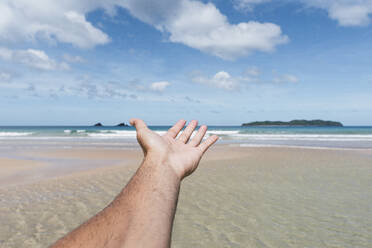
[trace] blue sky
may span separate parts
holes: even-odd
[[[108,125],[126,121],[133,117],[142,118],[152,124],[169,124],[180,118],[195,119],[210,125],[226,125],[258,120],[289,120],[297,118],[338,120],[348,125],[372,125],[372,31],[371,26],[372,1],[321,0],[243,0],[221,1],[162,0],[78,1],[67,0],[60,3],[44,0],[4,0],[0,5],[0,125],[48,125],[91,124],[99,121]]]

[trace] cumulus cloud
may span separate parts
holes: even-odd
[[[199,72],[194,72],[191,76],[192,82],[207,85],[211,87],[218,88],[228,91],[231,91],[243,89],[248,86],[251,85],[279,83],[298,83],[300,80],[294,75],[290,74],[274,75],[270,78],[260,79],[261,71],[258,67],[252,66],[240,75],[233,76],[229,73],[225,71],[220,71],[210,77],[205,77]]]
[[[110,82],[100,82],[95,80],[95,79],[88,76],[84,76],[79,78],[72,84],[60,85],[56,94],[61,95],[61,94],[68,95],[74,95],[82,97],[85,97],[93,99],[124,99],[131,98],[132,92],[127,89],[124,84],[116,82],[108,81]]]
[[[370,14],[372,14],[372,0],[301,0],[309,6],[323,9],[327,11],[330,18],[337,21],[342,26],[367,26],[370,22]]]
[[[12,76],[12,74],[5,72],[0,72],[0,82],[5,82],[3,81],[7,82],[11,80]]]
[[[370,14],[372,14],[372,0],[299,0],[304,4],[309,7],[319,8],[327,11],[330,18],[337,21],[341,26],[365,26],[370,24]],[[235,0],[234,3],[235,8],[242,10],[252,10],[255,5],[271,1],[272,0]],[[293,0],[289,0],[287,1],[300,2]]]
[[[49,40],[47,41],[68,43],[81,48],[89,48],[109,42],[110,38],[103,31],[96,27],[86,19],[87,13],[97,9],[103,9],[109,14],[114,15],[117,6],[126,8],[133,16],[167,34],[170,42],[176,42],[225,59],[234,59],[238,57],[247,55],[254,51],[273,51],[275,47],[288,41],[287,36],[283,35],[280,27],[272,23],[263,23],[251,21],[234,24],[229,23],[226,16],[221,13],[213,3],[205,3],[200,1],[184,0],[160,0],[156,1],[148,0],[85,0],[77,1],[71,0],[57,1],[37,0],[33,1],[25,0],[5,0],[0,3],[0,12],[2,16],[0,20],[0,41]]]
[[[203,84],[213,87],[218,88],[229,91],[232,91],[240,89],[247,84],[252,83],[259,83],[260,81],[259,77],[262,71],[256,66],[251,66],[246,69],[242,74],[237,76],[233,76],[229,73],[225,71],[220,71],[210,77],[206,77],[199,72],[194,72],[191,76],[191,82]]]
[[[150,90],[157,92],[163,92],[169,85],[170,87],[170,83],[166,81],[162,81],[158,82],[155,82],[151,84],[149,88],[150,88]]]
[[[259,68],[255,66],[251,66],[253,67],[248,67],[245,72],[248,76],[251,76],[255,77],[259,76],[261,72]]]
[[[68,69],[70,68],[66,62],[58,63],[54,60],[50,58],[44,51],[34,49],[20,50],[14,50],[6,48],[0,48],[0,59],[13,62],[20,63],[33,68],[44,70]]]
[[[128,0],[122,5],[129,10],[132,15],[147,23],[151,24],[159,30],[169,35],[169,41],[183,44],[199,50],[222,58],[231,60],[243,56],[247,55],[254,51],[262,51],[266,52],[274,50],[276,46],[288,42],[288,37],[282,34],[281,28],[277,25],[272,23],[263,23],[251,21],[234,24],[229,23],[227,17],[220,12],[214,4],[188,0],[160,0],[155,2],[148,0]]]
[[[63,57],[64,60],[70,63],[82,63],[86,61],[81,57],[79,56],[76,56],[68,54],[64,54]]]
[[[148,92],[157,93],[164,92],[171,84],[170,82],[166,81],[152,82],[154,83],[149,84],[145,84],[141,82],[138,80],[132,80],[123,86],[129,90],[140,92]]]
[[[237,89],[238,85],[238,83],[236,79],[231,76],[228,72],[224,71],[219,71],[221,72],[217,72],[214,76],[210,77],[210,78],[199,75],[194,76],[192,79],[193,82],[204,84],[214,87],[230,91],[233,90]]]
[[[114,1],[84,0],[79,1],[69,0],[59,1],[37,0],[33,1],[25,0],[3,0],[0,4],[0,11],[1,15],[0,22],[0,41],[22,41],[27,40],[32,41],[40,39],[55,42],[69,43],[75,46],[83,48],[89,48],[109,42],[109,36],[86,20],[86,14],[98,8],[102,8],[109,12],[114,8]]]
[[[87,14],[98,9],[103,9],[108,15],[114,15],[117,7],[125,8],[135,17],[142,21],[151,25],[168,36],[168,41],[182,44],[209,54],[225,59],[231,60],[248,55],[255,51],[271,52],[279,45],[288,42],[288,37],[282,33],[281,27],[273,23],[264,23],[251,21],[232,24],[217,8],[213,3],[191,0],[160,0],[156,1],[148,0],[83,0],[79,1],[69,0],[59,1],[37,0],[33,1],[25,0],[2,0],[0,4],[0,43],[32,41],[43,40],[53,43],[59,42],[66,43],[82,48],[90,48],[110,42],[109,36],[86,19]],[[372,0],[299,0],[307,6],[326,10],[331,18],[337,21],[341,26],[360,26],[369,24],[372,11]],[[256,4],[260,4],[271,0],[235,0],[234,5],[241,9],[249,9]]]
[[[299,80],[296,76],[289,74],[285,74],[283,75],[274,77],[273,82],[276,83],[298,83],[299,81]]]
[[[73,85],[60,87],[59,92],[61,94],[77,95],[94,99],[138,99],[139,97],[136,93],[159,93],[164,91],[171,84],[165,81],[157,82],[147,85],[141,83],[137,81],[125,82],[127,83],[111,81],[105,82],[98,82],[93,79],[89,77],[84,77],[80,79]]]
[[[199,104],[202,102],[198,99],[197,99],[187,96],[186,97],[185,95],[184,100],[191,103],[195,103]]]
[[[247,11],[252,11],[255,5],[263,3],[272,1],[270,0],[235,0],[234,3],[234,7],[237,9]]]
[[[159,29],[162,30],[165,23],[169,22],[169,20],[173,15],[177,16],[182,9],[182,2],[190,0],[159,0],[155,1],[147,0],[125,0],[120,2],[120,6],[121,6],[129,10],[132,15],[144,22],[154,26]]]

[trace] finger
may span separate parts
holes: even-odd
[[[190,145],[194,146],[198,146],[202,140],[207,130],[207,126],[203,125],[199,128],[199,129],[195,136],[192,139],[189,143]]]
[[[168,130],[167,135],[171,136],[172,138],[176,138],[178,134],[184,126],[186,122],[185,120],[179,120],[175,125]]]
[[[213,135],[209,137],[197,147],[200,149],[201,149],[202,153],[205,153],[208,149],[211,146],[217,141],[219,137],[215,135]]]
[[[187,142],[195,129],[198,123],[198,121],[194,120],[192,120],[185,129],[182,133],[179,138],[180,141],[184,143],[188,143]]]
[[[130,119],[130,124],[136,128],[137,132],[141,131],[142,130],[147,130],[148,128],[146,124],[143,120],[135,118],[131,118],[133,119]]]

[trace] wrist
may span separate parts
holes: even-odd
[[[181,184],[180,183],[183,177],[178,174],[169,161],[166,157],[159,154],[154,154],[148,153],[144,158],[144,160],[141,167],[142,167],[147,170],[156,177],[157,176],[161,177],[161,178],[177,184]]]

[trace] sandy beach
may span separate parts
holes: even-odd
[[[257,148],[222,145],[218,145],[210,150],[203,159],[198,170],[183,182],[174,227],[172,242],[173,247],[371,247],[372,243],[372,179],[372,152],[367,150],[310,149],[294,148]],[[140,149],[125,150],[117,149],[90,149],[41,149],[25,150],[18,154],[19,158],[10,158],[4,155],[0,156],[0,247],[46,247],[102,209],[120,192],[136,169],[142,158]]]

